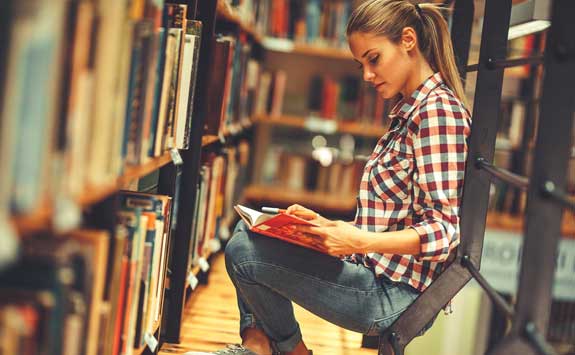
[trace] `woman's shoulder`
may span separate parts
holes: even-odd
[[[418,114],[424,118],[430,116],[441,116],[466,119],[470,119],[471,116],[469,111],[462,102],[447,85],[439,85],[433,89],[425,99],[421,103],[418,108]]]

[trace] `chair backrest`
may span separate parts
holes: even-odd
[[[379,354],[402,354],[404,348],[445,306],[467,283],[473,277],[468,269],[462,264],[462,260],[469,260],[476,265],[480,264],[490,185],[490,178],[477,168],[476,159],[481,157],[488,161],[493,159],[499,115],[503,77],[503,69],[489,69],[486,65],[492,57],[506,58],[507,38],[511,8],[511,0],[486,0],[485,13],[475,94],[471,134],[468,141],[468,153],[460,214],[461,241],[456,253],[452,253],[452,260],[438,277],[394,323],[380,336],[379,347]],[[473,22],[473,0],[456,0],[454,16],[464,16],[453,19],[453,25],[467,26]],[[469,49],[470,31],[451,27],[455,53],[467,53]],[[462,34],[468,38],[459,38]]]
[[[500,311],[513,320],[511,329],[504,339],[491,350],[489,354],[554,354],[554,350],[546,342],[545,338],[552,296],[553,279],[561,224],[562,208],[575,209],[575,201],[565,193],[566,173],[572,144],[571,139],[575,94],[575,43],[571,35],[575,30],[571,15],[575,10],[575,0],[554,0],[551,7],[551,28],[548,33],[543,61],[535,57],[518,60],[506,60],[507,46],[512,0],[486,0],[474,103],[473,120],[461,207],[461,241],[454,260],[447,264],[443,272],[415,301],[380,338],[379,353],[401,355],[405,347],[458,291],[473,277],[487,293]],[[491,176],[517,187],[526,188],[528,193],[524,244],[515,310],[501,298],[479,273]],[[492,166],[500,103],[504,68],[527,64],[545,64],[545,74],[541,99],[538,133],[533,154],[533,168],[529,179]],[[470,0],[457,0],[456,6],[469,6]],[[459,33],[457,28],[451,28],[455,36]],[[473,13],[467,9],[458,13]]]

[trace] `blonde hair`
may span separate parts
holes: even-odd
[[[346,32],[348,37],[355,32],[367,33],[384,36],[394,43],[400,43],[404,27],[412,27],[416,32],[418,40],[418,48],[431,67],[434,72],[439,72],[446,84],[462,102],[466,105],[466,97],[461,78],[459,74],[447,23],[443,17],[439,7],[433,4],[425,3],[417,5],[407,0],[367,0],[358,5],[353,11],[349,19]]]

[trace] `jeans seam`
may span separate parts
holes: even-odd
[[[368,334],[372,333],[372,332],[378,323],[384,322],[403,313],[407,308],[407,307],[403,309],[392,314],[386,316],[386,317],[378,319],[375,319],[372,323],[366,334]]]
[[[308,278],[323,283],[345,290],[363,293],[371,293],[380,291],[384,289],[382,286],[368,290],[361,290],[354,288],[345,286],[325,280],[315,276],[299,272],[289,268],[282,266],[270,263],[257,261],[244,261],[233,265],[234,272],[237,278],[242,280],[243,282],[251,284],[259,284],[239,276],[238,269],[239,267],[250,264],[261,265],[269,266],[274,267],[281,269],[285,271],[289,271],[300,276],[304,278]]]

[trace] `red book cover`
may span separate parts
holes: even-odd
[[[239,215],[245,222],[249,226],[250,230],[259,234],[279,239],[294,244],[322,252],[325,252],[322,246],[321,240],[315,237],[299,232],[293,231],[293,225],[297,224],[301,225],[318,226],[317,224],[311,222],[293,215],[289,215],[284,213],[280,213],[273,215],[262,213],[244,206],[238,205],[233,207]]]

